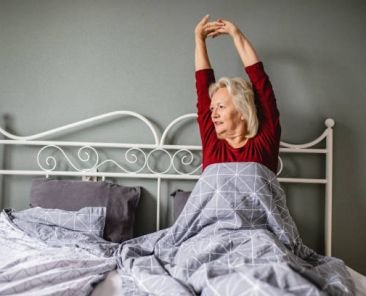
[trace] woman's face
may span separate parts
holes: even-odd
[[[245,129],[245,122],[242,118],[242,116],[237,110],[233,102],[233,98],[225,87],[223,88],[219,88],[214,94],[211,100],[210,111],[211,109],[211,118],[214,124],[217,135],[219,139],[222,139],[230,137],[237,136],[243,133],[243,127]]]

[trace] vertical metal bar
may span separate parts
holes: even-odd
[[[5,178],[3,174],[0,174],[0,210],[4,209],[3,208],[4,203],[5,187]],[[7,169],[6,164],[6,149],[7,149],[6,145],[0,145],[0,170],[5,170]],[[5,129],[8,129],[9,115],[5,115],[0,118],[0,126],[4,126]],[[0,133],[0,141],[6,139],[4,135]]]
[[[327,181],[325,191],[325,255],[331,256],[332,252],[332,205],[333,183],[333,127],[335,123],[333,119],[326,119],[325,123],[327,127],[326,147],[327,151],[326,158],[326,179]]]
[[[159,176],[157,179],[157,194],[156,217],[156,230],[159,231],[160,229],[160,202],[161,184],[161,179]]]

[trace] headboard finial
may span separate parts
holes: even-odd
[[[328,128],[332,128],[335,124],[335,121],[333,119],[329,118],[325,120],[325,124]]]

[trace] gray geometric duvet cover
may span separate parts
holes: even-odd
[[[22,211],[4,210],[0,215],[0,295],[88,295],[92,290],[94,285],[103,279],[107,272],[116,268],[116,259],[112,256],[118,245],[107,242],[98,236],[103,232],[105,217],[105,208],[84,208],[79,211],[71,212],[59,210],[36,208],[32,208]]]
[[[290,215],[286,205],[285,195],[272,171],[257,163],[223,163],[208,166],[202,174],[180,216],[170,228],[124,242],[118,249],[118,264],[122,282],[123,295],[274,295],[353,295],[354,286],[351,278],[342,261],[336,258],[320,256],[303,244],[293,220]]]

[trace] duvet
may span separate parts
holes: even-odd
[[[290,295],[353,295],[354,286],[351,278],[342,261],[336,258],[320,256],[303,244],[293,220],[290,215],[286,205],[285,195],[272,171],[257,163],[223,163],[208,166],[197,183],[184,209],[174,225],[167,229],[130,240],[121,244],[117,250],[118,266],[122,282],[123,295]]]
[[[103,279],[107,272],[116,268],[116,261],[113,255],[118,245],[104,241],[101,237],[103,232],[105,217],[105,208],[84,208],[79,211],[72,212],[50,209],[33,208],[22,211],[4,210],[0,216],[0,295],[88,295],[92,290],[94,285]]]

